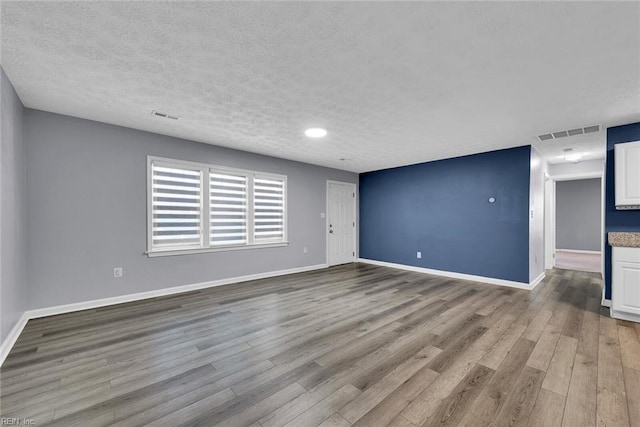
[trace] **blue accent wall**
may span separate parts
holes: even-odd
[[[614,148],[615,144],[640,140],[640,122],[607,129],[607,157],[605,174],[606,178],[605,211],[605,232],[616,231],[632,231],[636,232],[640,231],[640,210],[615,210],[615,183]],[[607,241],[605,248],[605,298],[611,299],[611,277],[612,263],[611,259],[612,251]]]
[[[368,259],[527,283],[529,279],[529,229],[530,145],[515,148],[360,174],[359,184],[360,200],[360,257]],[[495,197],[495,204],[488,203],[489,197]],[[415,257],[418,251],[422,252],[422,260]]]

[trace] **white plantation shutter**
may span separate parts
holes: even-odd
[[[248,239],[247,214],[248,202],[248,179],[247,175],[211,170],[209,174],[210,230],[210,242],[211,246],[247,244]]]
[[[202,246],[202,171],[200,170],[153,162],[151,168],[151,193],[152,197],[151,206],[151,248],[188,248]]]
[[[285,237],[285,194],[286,188],[285,179],[255,175],[254,179],[253,194],[253,212],[254,218],[253,231],[254,242],[259,243],[266,241],[284,241]]]
[[[278,246],[286,244],[287,235],[286,206],[286,176],[216,166],[193,162],[148,156],[147,231],[147,249],[149,256],[158,256],[221,250],[231,250],[254,246]]]

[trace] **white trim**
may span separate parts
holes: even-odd
[[[590,172],[571,174],[555,175],[551,175],[550,178],[555,181],[564,181],[577,180],[595,178],[603,178],[603,171],[599,172]]]
[[[544,225],[545,269],[552,269],[555,264],[555,223],[555,190],[556,182],[550,178],[545,172],[546,176],[545,180]]]
[[[77,303],[31,310],[27,311],[30,319],[72,312],[111,305],[170,295],[208,288],[243,282],[286,275],[328,268],[326,264],[320,264],[316,265],[308,266],[235,277],[224,279],[185,285],[145,292],[125,295],[100,299]]]
[[[200,253],[284,246],[288,244],[288,192],[287,175],[236,168],[148,155],[147,160],[147,248],[145,253],[149,257],[183,255]],[[182,167],[200,171],[201,187],[201,206],[200,210],[201,224],[200,243],[185,247],[179,247],[153,248],[153,223],[152,218],[153,196],[153,177],[152,168],[155,163],[169,167]],[[247,180],[247,243],[243,245],[211,245],[210,240],[210,176],[212,172],[227,173],[245,176]],[[282,239],[265,239],[260,243],[255,243],[254,216],[254,182],[256,178],[279,180],[283,182],[284,199],[283,204],[283,234]]]
[[[549,176],[553,183],[552,188],[552,193],[550,197],[553,204],[550,213],[551,217],[550,222],[552,226],[549,231],[549,234],[545,233],[545,239],[549,237],[552,241],[553,255],[553,267],[555,267],[555,252],[562,249],[556,249],[556,214],[557,208],[556,197],[557,199],[556,184],[559,181],[566,181],[596,178],[600,178],[601,182],[601,197],[600,201],[601,215],[601,228],[600,232],[601,238],[601,249],[600,253],[604,255],[606,242],[605,223],[606,193],[606,176],[603,171]],[[601,275],[604,279],[605,263],[605,257],[603,256],[601,260]],[[569,250],[573,252],[579,251]]]
[[[146,254],[149,258],[158,257],[169,256],[184,255],[204,253],[215,252],[222,252],[240,250],[260,249],[265,248],[271,248],[288,246],[290,242],[280,242],[277,243],[253,244],[249,245],[213,247],[192,249],[172,250],[158,250],[151,252],[147,252]]]
[[[556,252],[569,252],[573,253],[590,254],[602,254],[602,252],[600,251],[584,250],[564,249],[558,249],[560,248],[556,249]]]
[[[539,276],[529,283],[529,285],[531,290],[538,286],[544,279],[545,278],[545,274],[544,272],[539,275]]]
[[[11,349],[12,349],[27,323],[29,319],[28,312],[24,312],[16,323],[0,346],[0,367],[3,364]]]
[[[605,296],[605,290],[606,290],[603,286],[602,292],[601,305],[607,307],[612,307],[612,303],[611,299],[606,299]]]
[[[185,285],[151,291],[93,300],[26,311],[0,346],[0,367],[13,347],[28,320],[49,316],[73,312],[112,305],[181,293],[249,281],[286,275],[323,269],[328,267],[326,263],[308,266],[235,277]]]
[[[633,322],[640,323],[640,315],[632,314],[633,313],[622,312],[615,310],[611,309],[610,311],[611,315],[612,318],[630,321]]]
[[[601,176],[601,255],[602,253],[601,262],[601,277],[606,289],[605,276],[605,254],[607,238],[605,221],[606,217],[606,175]],[[606,153],[605,155],[605,165],[606,163]]]
[[[358,258],[358,262],[416,272],[439,276],[472,281],[529,290],[532,290],[546,277],[544,272],[530,283],[512,281],[501,279],[487,277],[447,271],[431,269],[406,265],[368,259],[362,258]]]
[[[347,185],[353,187],[354,201],[353,224],[354,224],[353,247],[353,254],[354,254],[352,262],[356,262],[357,258],[359,254],[357,249],[358,237],[358,200],[359,196],[358,189],[358,185],[354,183],[345,182],[333,180],[326,180],[325,220],[326,248],[326,256],[325,261],[328,266],[332,266],[329,263],[329,196],[329,188],[330,184]]]

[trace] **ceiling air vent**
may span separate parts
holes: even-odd
[[[165,118],[173,120],[178,120],[179,118],[178,116],[174,116],[164,113],[159,112],[155,110],[154,110],[150,113],[154,116]]]
[[[559,132],[554,132],[553,135],[555,139],[561,138],[563,137],[567,137],[568,135],[567,131],[561,131]]]
[[[541,141],[545,141],[567,137],[571,136],[575,136],[589,133],[600,132],[600,125],[594,125],[581,128],[576,128],[568,130],[563,130],[555,132],[538,135],[538,139]]]

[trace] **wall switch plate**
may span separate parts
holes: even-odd
[[[325,218],[325,213],[323,212],[321,213],[320,214],[320,218],[323,219]]]
[[[113,271],[113,276],[116,278],[122,278],[123,276],[123,268],[121,267],[115,267]]]
[[[303,249],[303,253],[308,253],[308,248],[306,245]]]
[[[417,252],[417,258],[420,259],[422,258],[422,254],[421,252]]]

